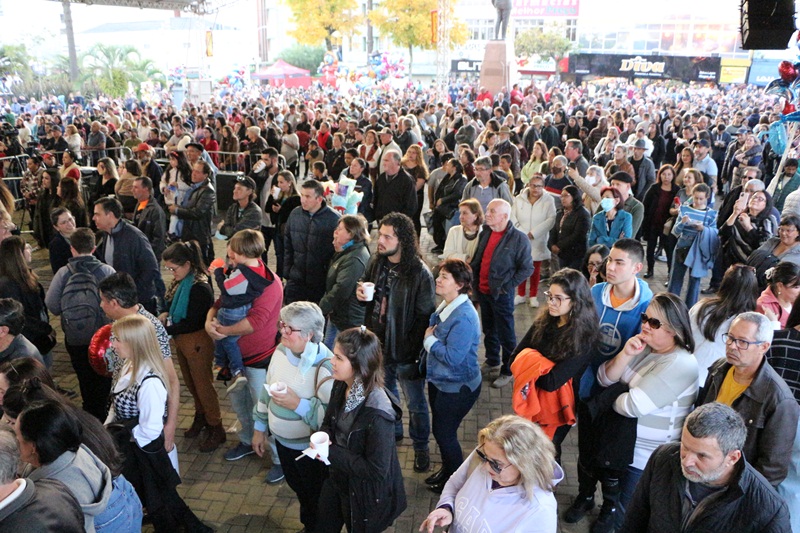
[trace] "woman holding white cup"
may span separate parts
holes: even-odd
[[[406,497],[394,437],[395,420],[400,416],[399,407],[384,389],[381,346],[376,335],[363,326],[342,331],[336,338],[332,363],[335,382],[321,430],[328,435],[329,474],[323,485],[318,506],[319,515],[326,518],[317,525],[316,533],[340,533],[343,525],[347,525],[348,532],[377,533],[386,530],[406,508]],[[325,454],[317,444],[312,444],[321,456]]]
[[[279,327],[281,341],[273,354],[254,414],[253,450],[262,458],[267,448],[267,433],[271,433],[274,437],[286,481],[298,497],[300,505],[300,520],[308,532],[317,530],[317,505],[325,476],[325,464],[303,456],[303,451],[309,447],[311,435],[320,428],[333,386],[331,352],[322,342],[325,321],[320,308],[312,302],[294,302],[281,309]]]

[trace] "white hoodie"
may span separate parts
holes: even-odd
[[[475,467],[473,463],[479,461],[474,450],[452,476],[445,486],[437,506],[450,505],[454,510],[453,523],[449,529],[450,533],[556,533],[558,525],[557,502],[553,492],[538,487],[534,489],[533,500],[528,500],[524,487],[520,485],[492,489],[492,480],[482,465]],[[564,479],[564,473],[561,467],[554,463],[554,485]]]

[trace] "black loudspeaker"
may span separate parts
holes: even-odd
[[[234,186],[238,176],[242,175],[241,173],[229,172],[221,172],[216,173],[216,184],[217,204],[218,212],[223,216],[228,207],[233,203],[232,195]]]
[[[766,49],[783,50],[787,48],[792,35],[795,31],[795,9],[793,0],[743,0],[741,6],[741,23],[742,49],[764,50]]]

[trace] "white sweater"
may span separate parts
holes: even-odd
[[[533,237],[531,241],[531,255],[533,261],[541,261],[550,259],[551,253],[547,245],[550,231],[555,224],[556,214],[555,200],[552,195],[545,193],[532,205],[528,199],[528,189],[524,189],[514,199],[511,216],[511,220],[515,227],[528,236],[529,232]]]

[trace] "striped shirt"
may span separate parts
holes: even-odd
[[[784,380],[792,391],[798,402],[800,402],[800,332],[793,328],[778,330],[774,332],[773,341],[766,355],[769,363],[773,368]]]

